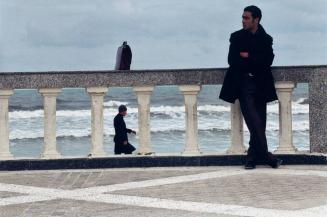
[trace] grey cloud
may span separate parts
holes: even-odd
[[[46,70],[109,69],[113,67],[117,48],[123,40],[127,40],[131,45],[133,50],[133,68],[178,68],[201,67],[218,67],[227,66],[226,58],[229,44],[228,40],[231,32],[241,28],[241,14],[244,7],[250,4],[256,4],[263,9],[263,24],[266,29],[274,38],[274,47],[276,55],[274,65],[311,64],[326,64],[326,41],[327,33],[326,6],[325,0],[316,0],[314,4],[305,0],[284,1],[280,0],[272,1],[265,1],[253,0],[249,1],[229,0],[220,1],[212,0],[201,1],[193,0],[168,0],[164,1],[154,0],[47,0],[1,0],[1,48],[0,71]]]

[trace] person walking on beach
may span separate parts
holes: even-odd
[[[136,134],[136,132],[130,129],[126,128],[126,125],[123,117],[127,115],[127,107],[124,105],[120,105],[118,109],[118,113],[115,117],[113,122],[114,122],[115,133],[114,140],[115,144],[114,153],[117,154],[123,154],[121,153],[128,154],[132,154],[133,151],[135,151],[135,147],[128,142],[128,138],[127,133],[132,133]]]
[[[272,153],[268,152],[267,140],[265,132],[266,130],[266,114],[267,102],[278,100],[274,83],[274,79],[270,68],[274,59],[274,55],[272,46],[273,40],[271,36],[266,33],[260,22],[262,15],[261,10],[256,6],[252,5],[245,8],[242,17],[243,29],[232,33],[230,37],[230,44],[228,58],[229,68],[225,76],[222,88],[220,93],[219,98],[230,103],[234,103],[236,99],[239,99],[241,110],[250,133],[250,140],[246,158],[245,169],[254,169],[259,162],[270,165],[273,168],[278,168],[282,161],[276,158]]]

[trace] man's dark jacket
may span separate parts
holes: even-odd
[[[239,98],[241,81],[242,77],[245,73],[253,73],[256,86],[256,99],[268,102],[277,100],[276,90],[274,84],[274,79],[270,67],[273,61],[274,57],[272,46],[273,38],[267,34],[260,24],[257,31],[255,34],[243,29],[235,32],[231,34],[228,58],[229,67],[226,73],[221,91],[219,97],[223,100],[232,103]],[[249,52],[249,58],[243,58],[240,56],[240,52]]]
[[[124,43],[124,44],[119,47],[117,51],[116,60],[115,70],[130,70],[131,63],[132,59],[132,52],[130,46]]]
[[[123,118],[123,115],[119,114],[117,114],[114,119],[114,125],[115,131],[114,142],[117,144],[123,144],[124,141],[128,141],[128,138],[127,133],[131,133],[132,131],[131,129],[127,129],[126,126],[125,122]]]

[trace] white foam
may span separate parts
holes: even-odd
[[[177,115],[181,115],[185,113],[185,106],[167,106],[161,105],[163,106],[152,106],[149,111],[153,114],[160,114],[171,115],[173,119]],[[33,111],[13,111],[9,113],[10,119],[37,118],[43,118],[44,114],[43,115],[43,110],[35,110]],[[221,105],[198,105],[198,112],[205,112],[210,114],[226,112],[230,112],[230,107]],[[58,110],[57,113],[57,117],[83,117],[90,116],[91,112],[90,110]],[[309,104],[301,104],[306,98],[302,98],[292,103],[292,115],[303,114],[309,114]],[[121,104],[129,104],[125,102],[115,101],[109,101],[104,103],[105,108],[104,111],[105,115],[112,114],[112,115],[117,113],[117,106]],[[272,103],[267,105],[267,112],[273,114],[278,114],[279,109],[278,103]],[[127,109],[129,114],[138,114],[138,108],[131,107]]]
[[[73,125],[57,123],[57,137],[66,137],[70,136],[78,138],[81,137],[86,137],[91,136],[90,121],[86,122],[86,121],[81,124],[71,124]],[[168,133],[185,132],[185,119],[181,117],[176,120],[151,120],[150,126],[152,133]],[[43,125],[31,126],[28,125],[24,126],[18,126],[16,127],[12,127],[10,134],[10,139],[14,139],[39,138],[43,137]],[[210,119],[199,118],[198,131],[212,131],[212,133],[216,133],[216,131],[229,131],[231,128],[230,124],[230,120],[220,119]],[[308,121],[304,120],[294,120],[293,123],[293,131],[302,132],[307,132],[309,129],[309,125]],[[105,119],[104,130],[104,135],[109,136],[114,136],[114,129],[112,125],[112,120]],[[275,131],[279,131],[279,123],[275,121],[268,120],[267,125],[267,132]],[[130,118],[131,119],[126,118],[127,127],[138,131],[137,120]],[[248,130],[244,122],[244,131],[248,133]]]
[[[9,113],[10,121],[10,139],[38,138],[43,137],[43,110],[37,110],[33,111],[14,111]],[[71,136],[76,137],[85,137],[90,136],[91,110],[59,110],[57,113],[57,137],[64,137]],[[176,131],[185,131],[185,106],[165,106],[155,106],[151,107],[151,132],[155,133],[164,132],[168,133]],[[230,107],[221,105],[201,105],[197,107],[199,112],[198,121],[198,129],[201,131],[227,131],[231,129],[229,115]],[[308,117],[302,116],[297,117],[297,115],[308,114],[309,108],[309,104],[300,104],[306,99],[302,98],[292,103],[293,107],[293,131],[305,132],[309,130],[309,126]],[[267,131],[279,131],[278,114],[278,102],[268,104],[268,112],[270,116],[267,123]],[[110,107],[104,109],[104,121],[105,135],[110,136],[114,135],[113,123],[113,119],[117,112],[117,108]],[[125,117],[126,124],[129,128],[138,130],[138,109],[132,107],[127,109],[129,114]],[[117,101],[109,101],[107,105],[117,105],[121,103]],[[244,130],[248,131],[244,122]],[[164,118],[160,115],[167,115]]]
[[[44,117],[44,111],[42,110],[35,110],[33,111],[15,111],[9,112],[9,118],[12,119],[20,119],[29,118],[27,119],[32,118],[37,118]]]
[[[117,107],[121,105],[127,105],[130,103],[126,102],[116,101],[111,100],[109,101],[104,102],[104,106],[107,107]]]
[[[302,98],[294,102],[293,100],[292,105],[292,113],[293,115],[304,114],[308,114],[309,112],[309,104],[301,104],[304,100],[304,98]],[[267,112],[270,113],[275,114],[279,114],[279,104],[275,102],[275,103],[268,104],[267,108]]]

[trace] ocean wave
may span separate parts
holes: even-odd
[[[10,105],[9,107],[9,111],[33,111],[43,109],[43,106],[41,105],[30,106],[28,105]]]
[[[292,102],[292,114],[294,115],[309,114],[309,105],[307,104],[301,104],[296,101],[297,102]],[[273,103],[275,104],[268,104],[267,109],[267,113],[278,115],[279,113],[279,104],[277,103]]]
[[[173,123],[171,121],[151,122],[151,133],[170,133],[185,133],[185,123],[182,119],[180,121]],[[18,126],[12,128],[10,132],[10,139],[34,139],[43,137],[43,130],[42,126],[38,126],[38,128],[25,126],[25,127]],[[203,120],[199,119],[198,130],[200,132],[209,132],[213,133],[218,132],[228,132],[231,130],[230,121],[228,120]],[[68,137],[70,136],[78,138],[81,137],[89,137],[91,134],[90,124],[86,127],[80,126],[65,126],[57,125],[57,137]],[[309,132],[309,125],[308,121],[302,120],[293,121],[293,131],[300,132]],[[279,131],[279,123],[275,121],[267,121],[267,132],[272,131]],[[115,132],[113,126],[110,124],[106,123],[104,127],[104,136],[113,136]],[[127,126],[132,129],[138,131],[136,123],[127,123]],[[246,126],[244,122],[244,132],[249,132]]]
[[[109,101],[104,102],[104,107],[119,107],[121,105],[126,105],[126,106],[130,103],[126,102],[118,101],[111,100]]]
[[[19,111],[17,112],[24,111],[29,111],[31,112],[39,110],[43,110],[43,105],[10,105],[9,108],[10,111]],[[105,101],[103,105],[105,106],[103,107],[111,107],[118,108],[118,106],[124,104],[124,105],[128,105],[130,103],[120,101],[108,100],[110,101]],[[70,102],[69,103],[73,102],[70,100],[66,100],[57,98],[57,111],[65,110],[64,109],[64,107],[59,104]],[[86,100],[74,100],[74,103],[89,102]],[[74,109],[74,110],[79,111],[78,109]]]
[[[309,99],[307,98],[299,98],[296,102],[296,103],[301,104],[309,104]]]
[[[82,139],[91,138],[91,134],[86,132],[82,133],[78,132],[80,133],[78,133],[74,135],[57,135],[56,139],[58,140],[65,139]],[[155,131],[151,131],[152,136],[161,135],[170,135],[181,134],[185,134],[185,130],[182,130],[177,129],[173,130],[165,131],[159,130]],[[11,135],[10,140],[42,140],[44,139],[43,135],[39,134],[35,134],[29,137],[24,136],[16,137],[12,136]],[[230,129],[222,129],[214,128],[210,130],[205,130],[201,129],[200,128],[199,133],[205,132],[214,133],[230,133]],[[108,137],[112,138],[114,137],[114,133],[104,133],[104,137]],[[139,137],[138,135],[134,136],[138,139]]]
[[[170,116],[174,118],[185,114],[185,106],[163,106],[152,106],[150,109],[151,115],[154,116],[157,114],[162,114]],[[37,118],[43,118],[44,116],[42,108],[37,110],[29,111],[10,111],[8,116],[12,119]],[[197,109],[198,109],[199,115],[222,113],[230,112],[230,107],[221,105],[199,105]],[[91,111],[87,109],[83,110],[58,110],[56,114],[58,118],[59,117],[78,117],[82,118],[86,117],[90,117]],[[292,115],[305,114],[309,113],[309,104],[303,104],[306,98],[302,98],[292,103]],[[114,116],[117,112],[117,106],[121,104],[128,104],[127,102],[113,101],[109,101],[105,103],[104,114],[106,116]],[[270,103],[267,107],[267,112],[271,114],[279,114],[279,107],[278,103]],[[139,109],[131,106],[128,110],[128,114],[137,115]]]
[[[39,129],[31,129],[27,130],[21,129],[14,129],[10,131],[10,138],[11,140],[18,139],[36,139],[43,138],[44,134],[43,129]],[[84,128],[86,129],[70,129],[64,128],[66,129],[58,129],[56,133],[57,138],[62,137],[77,137],[75,138],[83,137],[87,137],[91,135],[91,133],[90,129]],[[110,133],[113,134],[113,132]]]

